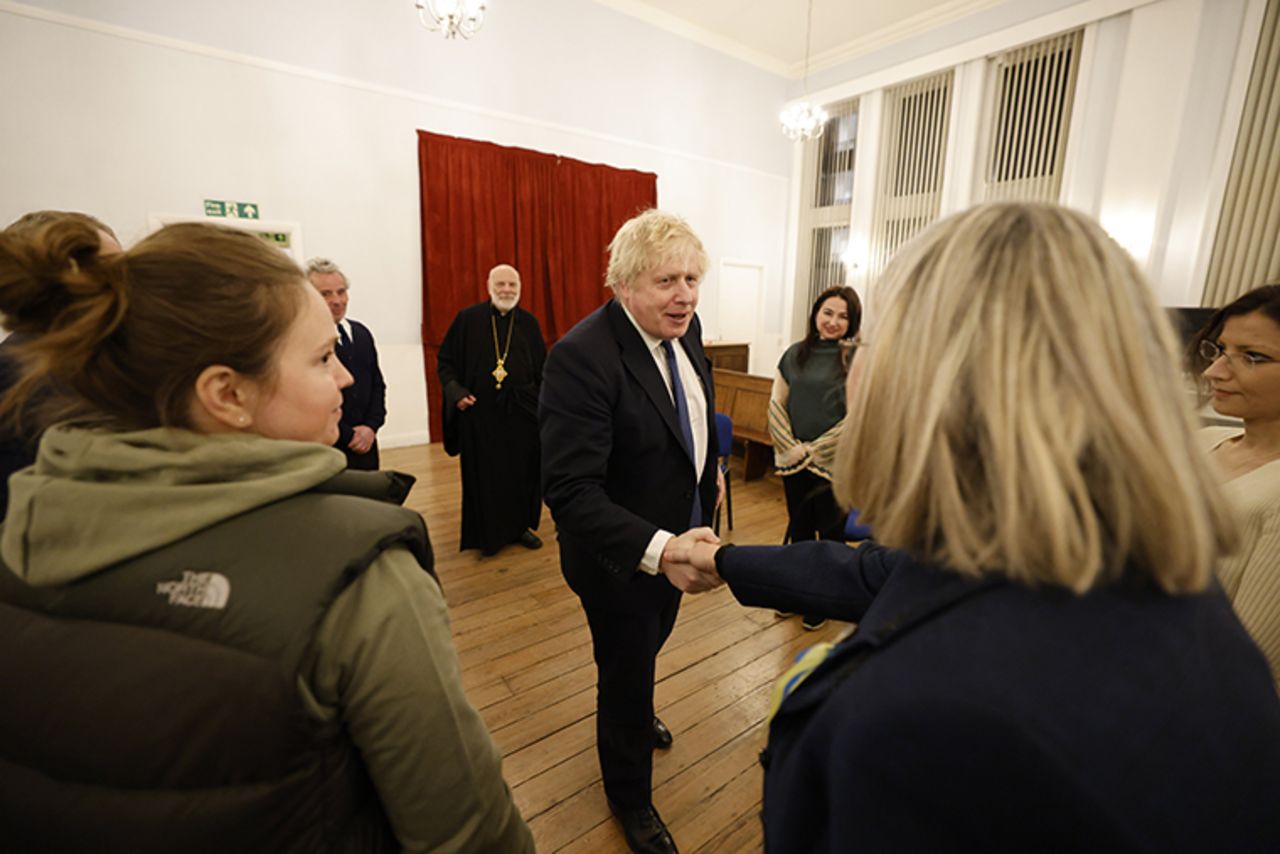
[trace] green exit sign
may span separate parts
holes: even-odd
[[[256,203],[210,199],[204,199],[204,214],[209,217],[222,217],[246,219],[259,219],[259,207]]]

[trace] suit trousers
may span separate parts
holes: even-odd
[[[626,607],[612,596],[590,596],[581,598],[592,636],[593,654],[597,668],[597,747],[606,797],[620,809],[640,808],[651,803],[654,700],[656,657],[671,632],[677,617],[681,592],[668,584],[670,595],[664,595],[657,607],[638,611],[634,606]]]

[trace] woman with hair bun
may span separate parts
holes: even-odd
[[[34,463],[36,447],[41,431],[36,423],[26,423],[16,414],[5,421],[0,419],[0,522],[4,517],[8,502],[8,478],[16,471]],[[98,252],[105,256],[122,251],[115,232],[107,225],[91,215],[78,212],[51,210],[40,210],[24,214],[6,228],[5,233],[15,236],[33,232],[45,225],[60,221],[79,222],[96,230],[99,239]],[[30,334],[18,333],[8,335],[0,344],[0,399],[7,393],[21,373],[15,354],[23,344],[30,340]],[[50,411],[55,405],[50,389],[41,395],[27,395],[39,399],[31,401],[31,405]]]
[[[12,476],[9,514],[0,535],[0,683],[10,687],[0,702],[0,826],[26,850],[163,851],[353,851],[404,850],[533,851],[532,839],[502,778],[499,755],[463,690],[426,530],[419,515],[399,506],[413,481],[391,473],[344,472],[344,458],[332,448],[348,375],[334,355],[335,330],[325,304],[288,257],[247,233],[203,224],[168,225],[122,254],[104,256],[92,226],[60,220],[23,233],[0,233],[0,310],[8,327],[31,336],[21,349],[24,372],[2,403],[6,413],[23,412],[34,390],[54,384],[89,415],[46,430],[35,465]]]
[[[847,385],[850,412],[833,473],[837,497],[861,510],[877,539],[858,548],[826,541],[764,547],[694,545],[688,556],[699,569],[715,568],[742,604],[818,613],[859,624],[847,640],[813,648],[778,682],[764,755],[765,850],[817,852],[864,850],[1280,851],[1280,705],[1265,663],[1213,580],[1214,560],[1236,540],[1232,514],[1196,441],[1172,331],[1133,261],[1097,224],[1075,211],[1052,205],[1005,203],[979,206],[936,223],[898,252],[873,288]]]
[[[1280,691],[1280,283],[1255,288],[1213,314],[1193,342],[1195,360],[1210,391],[1213,409],[1220,414],[1240,418],[1244,427],[1209,427],[1201,431],[1202,440],[1224,483],[1223,489],[1237,513],[1242,533],[1240,546],[1217,564],[1219,579],[1241,620],[1268,659],[1276,686]]]

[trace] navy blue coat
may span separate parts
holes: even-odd
[[[723,548],[717,555],[722,576],[741,603],[859,622],[858,630],[785,700],[770,727],[765,763],[764,821],[766,851],[780,852],[989,849],[1023,850],[1280,851],[1280,706],[1265,662],[1217,587],[1200,595],[1169,596],[1140,578],[1078,596],[1058,588],[1032,588],[995,579],[975,581],[918,561],[903,552],[870,544],[857,549],[827,541],[788,546]]]

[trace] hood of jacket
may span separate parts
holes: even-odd
[[[329,479],[346,466],[340,451],[316,444],[276,440],[246,434],[208,435],[170,427],[120,433],[71,423],[52,427],[43,435],[35,465],[11,476],[9,509],[0,536],[0,555],[13,573],[32,586],[59,586],[182,538],[225,519],[306,490]]]

